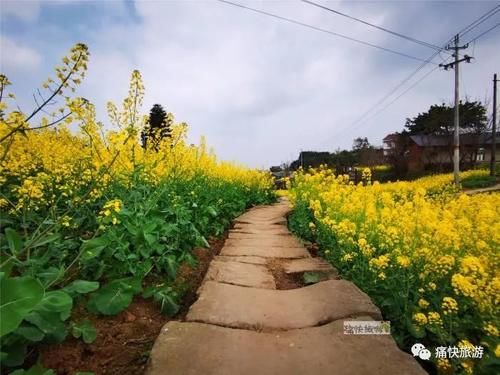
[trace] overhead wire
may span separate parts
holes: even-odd
[[[500,11],[500,5],[497,5],[484,14],[478,19],[474,21],[470,24],[465,27],[458,32],[459,35],[463,36],[465,35],[481,24],[494,15]]]
[[[407,82],[428,64],[424,62],[413,71],[410,75],[397,85],[387,94],[374,104],[370,109],[366,111],[356,120],[350,125],[353,126],[366,120],[368,115],[397,91]],[[500,10],[500,6],[496,6],[468,25],[464,28],[460,30],[458,34],[465,32],[468,32],[475,28],[482,23],[495,14]],[[496,25],[482,33],[467,43],[474,42],[481,37],[500,25],[500,24],[496,24]],[[395,100],[391,101],[389,105],[385,106],[382,110],[378,111],[372,116],[370,118],[374,117],[380,113],[410,90],[406,90],[403,94],[399,95]],[[437,51],[426,60],[430,62],[440,53]],[[444,43],[446,44],[450,43],[453,39],[453,37]],[[423,77],[427,77],[432,72],[437,69],[434,69]]]
[[[500,26],[500,22],[490,28],[486,30],[472,39],[467,42],[467,44],[469,44],[476,41],[480,38],[482,37],[491,31]]]
[[[444,48],[421,40],[414,38],[392,30],[383,27],[358,18],[339,11],[318,3],[308,0],[299,0],[305,3],[314,6],[347,18],[377,29],[386,32],[390,34],[404,39],[435,50],[438,51],[443,51]]]
[[[421,62],[426,60],[421,58],[388,48],[358,39],[342,34],[326,29],[322,28],[312,25],[293,19],[258,9],[241,4],[226,0],[216,0],[225,4],[237,7],[280,20],[298,25],[317,31],[331,35],[351,41],[357,43],[374,48],[404,57]]]

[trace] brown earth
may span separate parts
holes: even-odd
[[[194,249],[193,253],[198,261],[197,268],[191,268],[188,264],[181,265],[175,285],[187,285],[187,291],[183,298],[181,308],[177,315],[170,319],[161,313],[159,307],[150,299],[136,297],[126,310],[115,316],[100,316],[87,313],[83,308],[76,308],[73,314],[81,318],[90,319],[95,325],[97,332],[97,338],[93,343],[87,344],[70,336],[63,343],[43,346],[39,350],[44,367],[54,369],[58,375],[72,375],[79,371],[90,371],[98,375],[135,375],[143,373],[153,344],[160,332],[162,326],[170,320],[183,320],[190,306],[197,299],[196,292],[201,284],[212,258],[219,253],[227,236],[226,232],[221,238],[213,238],[209,241],[211,249]]]

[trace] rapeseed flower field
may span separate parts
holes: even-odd
[[[90,55],[86,45],[78,44],[63,59],[54,76],[44,83],[40,96],[46,100],[31,113],[23,113],[18,109],[7,76],[0,76],[0,239],[1,319],[0,330],[2,367],[14,368],[23,364],[26,355],[39,343],[62,342],[69,334],[91,343],[97,335],[89,320],[73,320],[70,315],[74,307],[82,304],[91,312],[112,316],[126,309],[136,294],[159,302],[163,312],[173,316],[178,310],[183,288],[174,283],[179,266],[184,263],[195,265],[196,260],[191,251],[195,247],[208,246],[207,237],[221,235],[232,220],[249,206],[274,201],[273,182],[269,174],[219,160],[202,139],[198,145],[187,143],[187,123],[177,123],[169,113],[173,123],[170,137],[166,137],[155,149],[140,147],[139,136],[149,119],[140,112],[145,91],[140,72],[132,72],[129,92],[120,108],[112,102],[107,105],[111,126],[106,127],[96,119],[95,107],[85,99],[73,96],[74,91],[84,77]],[[163,281],[157,283],[145,282],[146,278]]]
[[[492,373],[500,357],[499,331],[500,273],[500,193],[467,195],[459,192],[452,182],[452,175],[439,175],[426,177],[410,182],[372,183],[369,169],[363,170],[363,181],[358,186],[350,182],[347,176],[335,175],[325,167],[307,172],[299,171],[290,182],[290,198],[296,210],[291,219],[291,228],[302,237],[319,243],[324,257],[336,266],[342,276],[351,280],[371,297],[380,308],[386,319],[391,321],[393,335],[401,347],[408,349],[418,341],[433,349],[437,347],[481,345],[486,349],[482,360],[436,359],[435,364],[439,373]],[[489,172],[480,170],[463,172],[461,178],[484,174]]]

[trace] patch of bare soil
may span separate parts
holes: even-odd
[[[159,306],[151,299],[136,297],[126,310],[115,316],[103,316],[90,314],[82,308],[78,308],[73,312],[80,318],[90,319],[95,325],[97,332],[97,338],[93,343],[88,344],[69,336],[63,343],[43,346],[38,349],[41,355],[42,363],[46,368],[54,369],[58,375],[71,375],[78,372],[90,371],[98,375],[136,375],[144,372],[151,348],[163,325],[170,320],[183,320],[190,306],[196,299],[196,291],[199,287],[204,277],[210,262],[221,250],[228,233],[219,238],[209,239],[210,249],[194,249],[193,253],[197,259],[197,267],[191,267],[185,264],[180,267],[175,284],[186,288],[179,313],[171,319],[161,314]]]
[[[303,273],[287,274],[284,270],[282,266],[283,261],[278,258],[274,258],[269,260],[267,264],[268,269],[272,274],[275,280],[276,285],[276,289],[281,290],[295,289],[300,288],[304,286]]]

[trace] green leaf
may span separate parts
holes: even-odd
[[[425,337],[426,335],[425,329],[421,327],[415,325],[411,323],[408,323],[407,326],[410,333],[413,337],[419,339]]]
[[[62,320],[60,312],[52,312],[40,310],[31,312],[26,318],[27,321],[33,324],[46,334],[49,341],[62,342],[65,338],[67,333],[65,324]]]
[[[86,241],[81,245],[82,257],[81,256],[82,261],[87,261],[96,257],[100,255],[103,250],[109,245],[107,237],[97,237]]]
[[[98,289],[100,284],[96,281],[75,280],[71,283],[62,289],[68,293],[73,294],[73,293],[86,294],[94,291]]]
[[[44,289],[39,281],[31,277],[15,277],[17,278],[2,277],[0,280],[0,294],[1,298],[0,305],[0,337],[15,330],[29,313],[33,310],[44,297]]]
[[[72,329],[72,333],[75,338],[79,338],[82,337],[83,341],[88,344],[92,343],[97,337],[97,333],[95,328],[91,321],[86,319],[73,325]]]
[[[166,293],[162,292],[160,292],[156,297],[155,295],[155,299],[160,300],[161,304],[161,311],[169,316],[173,316],[179,311],[180,307],[172,296]]]
[[[4,366],[8,366],[12,367],[22,365],[27,353],[27,342],[23,339],[19,339],[7,347],[2,345],[2,349],[6,354],[5,358],[3,359],[1,364]]]
[[[51,234],[40,238],[34,242],[32,243],[30,243],[30,247],[39,247],[47,244],[53,242],[57,241],[60,237],[60,234],[56,233],[57,234]]]
[[[33,326],[21,326],[14,332],[17,334],[21,336],[30,341],[34,342],[41,341],[44,337],[44,333],[40,330],[37,328]]]
[[[50,369],[46,369],[41,366],[41,365],[37,364],[29,369],[30,370],[22,370],[24,369],[17,370],[11,373],[11,375],[55,375],[54,371]]]
[[[207,211],[212,217],[216,217],[218,214],[216,210],[211,206],[208,206],[207,209]]]
[[[320,280],[321,282],[321,276],[319,273],[315,272],[305,272],[303,275],[303,279],[305,284],[314,284],[319,282]]]
[[[178,269],[178,263],[176,257],[172,255],[170,255],[165,258],[165,264],[167,273],[170,278],[173,279],[176,277],[177,267]]]
[[[65,271],[65,267],[56,268],[58,267],[49,267],[45,269],[45,270],[37,272],[37,277],[42,283],[44,287],[49,287],[47,286],[51,285],[64,276]]]
[[[132,300],[134,294],[139,293],[142,289],[141,284],[143,280],[135,276],[130,278],[126,278],[115,280],[109,283],[108,284],[92,294],[89,300],[89,305],[99,312],[105,315],[114,315],[122,311],[128,307]]]
[[[10,250],[12,254],[16,255],[17,254],[22,250],[23,246],[23,242],[22,238],[18,233],[18,232],[10,228],[6,228],[5,233],[7,240],[8,245]]]
[[[55,291],[47,292],[41,302],[36,309],[38,311],[55,312],[62,313],[63,319],[64,320],[68,317],[73,305],[73,301],[70,295],[60,290],[61,291]]]

